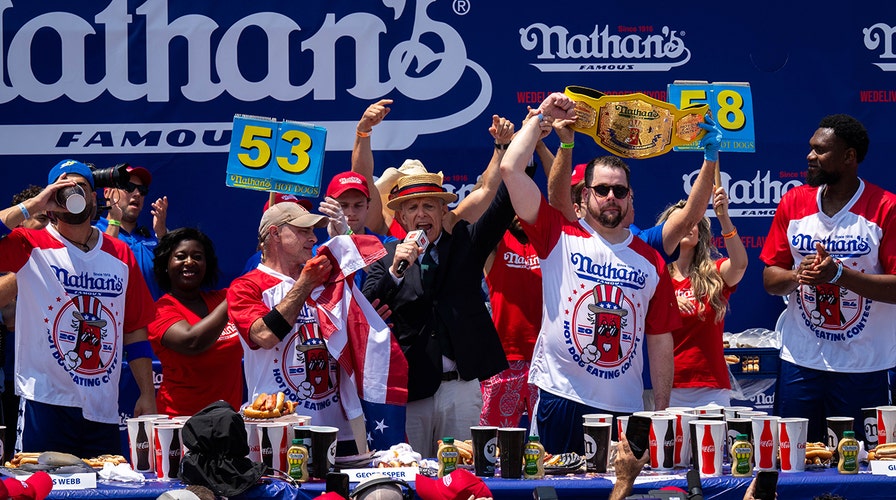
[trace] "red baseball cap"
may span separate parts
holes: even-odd
[[[138,167],[128,166],[127,170],[130,175],[139,178],[142,182],[144,186],[149,186],[152,181],[152,175],[146,168],[137,166]]]
[[[455,471],[438,479],[433,479],[417,474],[415,484],[417,494],[424,500],[468,500],[471,495],[477,498],[484,497],[493,497],[492,493],[481,479],[465,469],[456,469]]]
[[[300,198],[294,195],[290,194],[276,193],[274,199],[274,203],[292,202],[298,204],[310,212],[312,210],[313,206],[311,201],[305,198]],[[263,212],[268,210],[269,206],[270,200],[268,199],[265,203]]]
[[[48,496],[53,486],[52,478],[44,471],[38,471],[24,481],[20,481],[13,477],[8,478],[3,481],[6,493],[2,498],[8,498],[14,500],[42,500]]]
[[[354,172],[349,171],[341,173],[333,177],[328,186],[325,195],[329,197],[337,198],[347,191],[353,189],[360,191],[366,198],[370,198],[370,193],[367,181],[364,177]]]
[[[573,186],[584,180],[585,170],[588,164],[582,163],[575,166],[572,172],[571,177],[571,185]]]

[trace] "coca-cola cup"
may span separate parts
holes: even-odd
[[[826,418],[827,428],[827,446],[835,450],[835,456],[836,454],[836,449],[840,441],[843,437],[843,432],[849,430],[853,430],[854,418],[852,417],[833,416]]]
[[[676,438],[675,431],[676,416],[672,415],[655,414],[651,419],[651,423],[649,437],[650,465],[653,470],[664,471],[671,470],[674,465],[674,450]]]
[[[861,408],[862,413],[864,433],[866,449],[870,449],[877,445],[878,441],[877,420],[877,407],[871,408]]]
[[[498,429],[498,441],[501,472],[501,478],[520,478],[522,475],[522,466],[523,450],[527,433],[525,428],[505,428],[503,427]]]
[[[735,441],[738,434],[746,434],[748,441],[752,442],[752,421],[748,418],[731,418],[726,420],[727,428],[727,441],[726,448],[730,451],[731,447]]]
[[[259,442],[261,462],[270,467],[276,470],[285,471],[287,463],[286,455],[288,448],[288,428],[289,424],[282,422],[259,422],[256,427]]]
[[[144,417],[134,417],[126,420],[129,440],[130,460],[131,465],[134,471],[141,472],[150,472],[154,471],[155,455],[153,445],[153,437],[152,420]]]
[[[754,460],[757,470],[776,470],[776,455],[778,448],[778,424],[779,416],[757,416],[751,417],[753,434],[754,456]]]
[[[805,471],[805,463],[808,423],[808,418],[783,418],[778,421],[779,433],[779,444],[781,468],[781,472],[801,472]]]
[[[690,429],[691,461],[694,468],[698,467],[699,443],[695,440],[696,432],[694,424],[697,420],[706,421],[715,421],[724,422],[724,414],[707,414],[699,415],[695,413],[696,420],[692,420],[689,425]],[[723,459],[724,457],[724,449],[723,451]]]
[[[612,426],[612,422],[588,422],[583,424],[585,455],[587,470],[594,472],[603,473],[607,472]]]
[[[717,414],[724,415],[724,409],[721,405],[714,404],[707,405],[696,407],[694,409],[698,415],[702,415]]]
[[[312,470],[310,473],[311,477],[319,479],[325,479],[327,474],[333,471],[335,463],[337,440],[339,430],[337,427],[325,426],[310,426],[312,444],[313,462]]]
[[[877,406],[877,422],[878,444],[883,444],[896,442],[896,406]]]
[[[741,411],[737,412],[738,418],[745,418],[749,419],[755,416],[767,416],[768,412],[764,411],[754,410],[748,411]]]
[[[753,409],[752,407],[742,406],[728,406],[723,408],[723,412],[725,416],[726,420],[733,418],[740,418],[739,412],[746,411],[752,411]]]
[[[181,435],[183,424],[174,422],[161,423],[156,421],[153,425],[155,461],[155,471],[158,479],[164,481],[177,480],[179,471],[180,463],[183,456],[183,452]]]
[[[495,473],[497,459],[498,437],[498,427],[494,426],[472,426],[470,429],[472,440],[474,472],[476,476],[485,477],[494,477]]]
[[[674,462],[675,466],[689,466],[692,454],[691,447],[691,441],[690,422],[697,419],[697,415],[691,414],[692,408],[670,410],[668,407],[667,410],[675,416],[675,435]]]
[[[261,462],[260,446],[257,428],[258,421],[248,421],[244,420],[244,425],[247,435],[247,441],[249,449],[249,452],[247,456],[251,461],[257,462]]]
[[[725,446],[725,423],[721,421],[714,421],[697,420],[693,421],[696,431],[694,437],[697,444],[698,442],[698,470],[701,477],[714,477],[721,476],[723,472],[723,449]]]

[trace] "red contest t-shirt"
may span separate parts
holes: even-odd
[[[237,329],[232,322],[228,322],[215,344],[201,354],[189,355],[180,353],[162,346],[161,339],[165,332],[177,322],[185,320],[192,325],[200,321],[199,317],[168,293],[156,301],[157,317],[149,326],[149,339],[163,369],[163,381],[157,394],[157,408],[160,413],[191,416],[212,402],[223,400],[227,402],[237,411],[241,406],[243,381],[241,366],[243,352]],[[226,289],[201,293],[210,312],[226,299]]]
[[[673,388],[707,388],[730,389],[730,384],[727,365],[724,358],[722,335],[725,321],[715,323],[715,312],[710,306],[707,299],[703,300],[703,316],[701,320],[696,311],[690,314],[681,313],[683,327],[673,330],[674,348],[674,364],[675,368]],[[673,282],[676,296],[684,296],[695,302],[690,277],[688,277],[680,281],[673,278]],[[723,286],[723,295],[726,302],[736,287]],[[720,268],[721,263],[728,259],[721,259],[716,262],[716,270]]]

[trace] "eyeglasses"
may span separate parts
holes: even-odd
[[[133,193],[136,189],[143,197],[147,195],[149,190],[148,186],[144,185],[138,185],[133,183],[129,181],[123,185],[123,189],[129,193]]]
[[[630,192],[630,188],[622,185],[615,185],[600,184],[592,186],[588,186],[594,193],[600,197],[607,197],[611,190],[615,198],[620,199],[627,197]]]

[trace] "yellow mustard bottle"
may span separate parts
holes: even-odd
[[[302,445],[302,440],[297,439],[293,439],[292,444],[287,451],[288,475],[299,482],[305,482],[308,478],[307,464],[308,458],[308,452],[306,447]]]
[[[858,456],[859,450],[859,446],[858,442],[855,438],[855,432],[848,430],[843,432],[843,437],[840,441],[837,447],[837,451],[839,456],[838,467],[838,471],[842,474],[857,474],[859,467]]]
[[[543,446],[539,441],[538,436],[529,436],[529,442],[525,445],[523,456],[524,460],[523,477],[527,479],[540,479],[544,477],[544,459],[545,451]]]
[[[746,434],[739,434],[737,435],[730,451],[731,463],[731,475],[737,477],[751,477],[753,469],[752,461],[753,455],[753,446],[750,442]]]
[[[459,453],[457,448],[454,444],[454,437],[443,437],[442,442],[438,449],[436,458],[439,464],[438,473],[438,477],[442,477],[451,473],[457,468]]]

